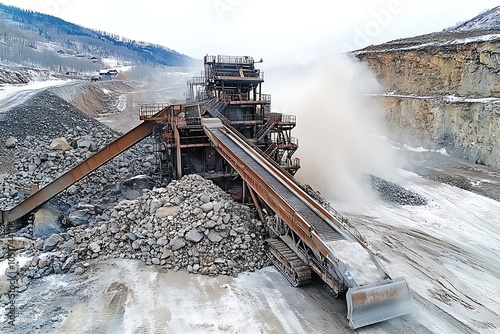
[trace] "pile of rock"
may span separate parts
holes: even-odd
[[[21,270],[23,279],[20,283],[20,290],[24,289],[31,279],[38,278],[54,273],[73,272],[80,275],[89,264],[88,260],[115,258],[138,259],[148,264],[159,265],[171,270],[184,270],[205,275],[236,275],[241,272],[259,269],[269,264],[263,250],[265,230],[261,222],[253,218],[254,214],[249,207],[235,202],[221,189],[213,183],[197,175],[187,175],[178,181],[174,181],[164,188],[145,189],[142,196],[134,200],[123,200],[114,207],[100,215],[97,222],[70,228],[64,233],[33,239],[29,239],[29,227],[19,232],[16,241],[16,249],[32,259]],[[5,246],[2,252],[6,253]]]
[[[418,206],[425,205],[429,202],[422,196],[410,190],[404,188],[394,183],[372,175],[369,176],[372,187],[377,194],[384,200],[395,203],[403,205],[407,205]]]
[[[33,184],[44,186],[69,169],[118,137],[119,134],[85,114],[52,93],[45,91],[37,95],[23,104],[8,111],[5,115],[5,122],[0,122],[0,139],[4,144],[0,151],[0,209],[9,209],[24,198],[23,191],[28,192]],[[89,197],[98,198],[100,203],[112,203],[120,197],[116,186],[122,180],[141,174],[149,174],[156,158],[147,141],[125,152],[83,180],[77,183],[58,198],[70,206],[80,203],[87,204],[92,201]]]

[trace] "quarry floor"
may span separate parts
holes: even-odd
[[[138,261],[110,260],[103,262],[89,262],[89,268],[82,277],[71,274],[54,275],[38,280],[17,297],[18,316],[15,328],[0,323],[0,332],[8,333],[302,333],[497,333],[500,329],[500,232],[499,228],[500,204],[498,197],[500,173],[434,152],[409,149],[407,153],[414,156],[412,163],[397,171],[401,185],[426,197],[429,205],[415,207],[397,205],[377,200],[363,206],[352,207],[338,203],[331,204],[352,221],[368,242],[371,249],[377,254],[392,277],[405,277],[409,284],[416,309],[413,313],[354,331],[348,328],[345,298],[334,299],[320,280],[301,288],[294,288],[272,267],[234,277],[211,277],[164,270],[157,266],[147,266]],[[137,121],[137,100],[155,90],[144,89],[143,93],[136,91],[123,93],[126,104],[121,113],[101,117],[102,121],[122,132]]]

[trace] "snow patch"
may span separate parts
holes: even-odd
[[[58,80],[38,81],[20,85],[5,85],[0,88],[0,107],[4,106],[10,108],[11,108],[20,103],[42,89],[64,85],[72,80]],[[0,114],[6,110],[4,108],[0,108]]]
[[[406,144],[403,144],[403,146],[406,150],[420,153],[425,152],[432,152],[439,153],[443,155],[449,156],[445,148],[441,148],[436,150],[428,149],[421,147],[412,147]],[[400,149],[398,148],[396,147],[396,149]]]
[[[401,51],[416,50],[431,47],[439,47],[453,45],[457,45],[473,43],[491,41],[495,41],[500,39],[500,34],[488,34],[484,35],[466,38],[443,41],[425,43],[414,45],[408,46],[407,47],[405,43],[400,46],[389,47],[384,49],[370,50],[365,50],[353,52],[352,54],[357,55],[368,53],[384,53],[394,51]]]
[[[115,107],[119,110],[117,111],[123,112],[126,108],[127,104],[127,100],[125,95],[120,95],[118,98],[117,106]]]
[[[31,262],[32,257],[25,256],[24,254],[18,254],[17,256],[16,254],[15,260],[19,267],[20,268],[24,267],[30,260]],[[8,259],[7,259],[0,262],[0,275],[4,275],[7,268],[8,268],[9,264]]]
[[[496,104],[500,103],[500,98],[496,98],[490,97],[481,98],[461,97],[452,95],[442,96],[439,95],[431,96],[408,94],[399,94],[395,91],[391,91],[393,92],[389,92],[378,94],[366,94],[367,96],[371,96],[375,97],[380,96],[401,98],[420,99],[424,100],[429,99],[441,99],[449,103],[477,103],[492,104]]]
[[[410,151],[417,152],[428,152],[429,150],[422,147],[417,147],[419,148],[412,147],[406,144],[405,144],[402,146],[406,149]]]
[[[450,103],[479,103],[496,104],[500,103],[500,98],[477,98],[459,97],[452,95],[447,96],[443,97],[443,100]]]

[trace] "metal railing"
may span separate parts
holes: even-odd
[[[196,77],[192,77],[191,80],[188,81],[188,85],[193,85],[204,84],[206,83],[206,79],[205,76],[194,76]]]
[[[294,115],[290,115],[282,114],[282,116],[280,122],[285,123],[296,123],[296,116]]]
[[[287,169],[296,168],[294,169],[299,169],[300,167],[300,159],[298,158],[294,158],[290,160],[287,160],[281,164],[280,164],[283,168]]]
[[[167,108],[173,104],[171,103],[158,103],[154,104],[144,104],[140,106],[139,111],[140,116],[148,118],[151,117],[159,112],[164,109]]]
[[[206,55],[204,58],[204,63],[211,63],[216,62],[217,58],[217,56],[211,55]]]
[[[224,101],[248,101],[249,99],[249,93],[232,94],[224,93],[222,94],[221,95],[221,99]]]
[[[260,94],[259,100],[269,102],[270,104],[271,100],[271,94]]]
[[[271,143],[278,145],[290,145],[297,146],[299,145],[299,141],[297,138],[293,137],[289,137],[284,140],[274,139],[270,140],[270,144]]]
[[[269,122],[280,123],[296,123],[296,116],[294,115],[290,115],[279,113],[274,113],[274,112],[269,114],[268,119]]]
[[[254,64],[254,60],[253,57],[245,56],[228,56],[220,55],[218,56],[217,57],[217,62],[220,63],[225,63],[244,64]]]

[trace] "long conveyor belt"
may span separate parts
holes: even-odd
[[[325,221],[318,213],[314,211],[300,198],[286,187],[277,175],[273,174],[259,163],[249,154],[242,149],[238,144],[228,137],[225,131],[220,127],[213,127],[209,129],[215,136],[241,160],[247,168],[250,168],[257,173],[267,186],[271,188],[285,200],[289,206],[319,233],[325,242],[348,239],[340,232],[336,230]]]
[[[360,244],[356,238],[337,224],[329,219],[314,201],[287,176],[267,161],[264,157],[233,129],[224,126],[219,119],[205,119],[203,123],[205,132],[218,152],[225,158],[240,175],[247,184],[297,235],[314,253],[321,253],[328,263],[321,268],[312,267],[327,283],[331,281],[331,276],[349,289],[346,295],[349,323],[351,327],[356,328],[405,314],[413,309],[407,283],[403,278],[391,279],[378,258]]]

